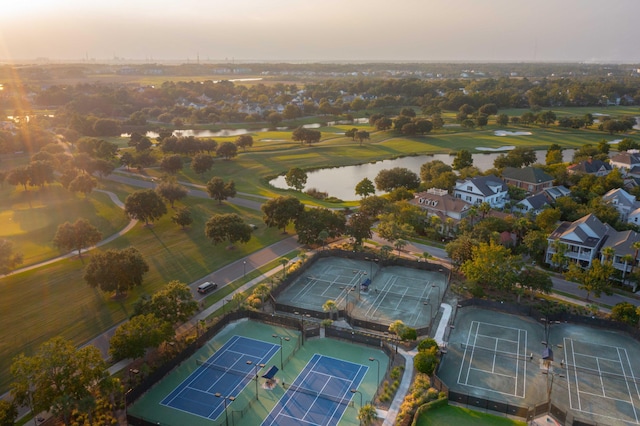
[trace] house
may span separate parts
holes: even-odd
[[[548,246],[545,258],[546,263],[553,265],[552,257],[557,251],[557,244],[562,242],[566,247],[565,256],[571,261],[578,263],[583,267],[589,267],[591,263],[598,255],[607,238],[612,231],[607,224],[603,224],[594,214],[590,214],[574,222],[563,222],[552,232],[548,238]]]
[[[502,179],[507,185],[511,185],[529,192],[530,193],[537,194],[548,188],[552,188],[554,178],[539,168],[535,167],[528,167],[520,168],[506,167],[502,173]]]
[[[635,168],[640,168],[640,155],[637,150],[630,150],[626,151],[620,152],[610,158],[610,166],[618,168],[623,172],[623,176],[628,173]]]
[[[508,198],[508,188],[504,181],[492,174],[487,176],[478,176],[464,180],[457,181],[453,192],[454,197],[472,204],[478,205],[486,201],[492,208],[502,208]]]
[[[566,169],[569,174],[592,174],[599,177],[604,176],[610,173],[612,169],[611,165],[601,160],[595,159],[590,158],[590,159],[582,161],[578,163],[571,165]]]
[[[612,248],[614,253],[612,261],[612,264],[614,268],[623,272],[623,278],[627,273],[631,272],[635,263],[633,259],[639,253],[633,246],[634,243],[640,241],[640,234],[634,231],[628,230],[620,232],[613,231],[603,246],[602,249],[608,247]],[[601,250],[600,258],[603,263],[606,259]]]
[[[434,216],[438,216],[443,224],[449,217],[456,222],[458,222],[467,215],[472,205],[469,203],[450,195],[446,190],[435,188],[431,188],[424,192],[416,193],[413,200],[409,202],[425,210],[428,217]]]
[[[514,206],[513,210],[518,211],[522,213],[527,213],[531,212],[535,215],[539,214],[544,208],[550,205],[546,193],[542,193],[536,194],[526,198],[518,203]]]
[[[636,197],[630,194],[623,189],[618,188],[616,189],[612,189],[602,196],[602,200],[607,204],[611,205],[618,211],[621,221],[625,222],[629,219],[629,214],[640,208],[640,204],[636,199]]]
[[[555,186],[544,190],[545,194],[546,194],[550,201],[554,202],[560,197],[569,196],[571,193],[569,189],[562,185],[558,185],[560,186]]]

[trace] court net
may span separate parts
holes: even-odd
[[[532,359],[532,353],[517,353],[501,351],[497,351],[494,349],[486,348],[479,346],[460,344],[462,352],[466,351],[468,353],[472,352],[474,353],[479,352],[484,354],[493,355],[497,357],[506,358],[510,358],[520,360],[527,361]]]
[[[196,364],[202,367],[227,373],[232,374],[243,377],[247,377],[252,378],[255,373],[253,367],[248,370],[237,370],[230,367],[227,367],[220,365],[200,360],[196,360]]]
[[[560,366],[566,374],[570,371],[582,373],[596,377],[600,377],[622,382],[635,383],[637,384],[640,383],[640,377],[636,377],[632,375],[625,374],[624,372],[617,373],[613,372],[609,372],[578,365],[569,364],[562,362]]]
[[[341,404],[345,405],[349,405],[351,401],[351,394],[340,397],[323,393],[318,392],[307,388],[301,387],[294,385],[290,385],[288,389],[294,392],[298,392],[302,393],[319,398],[332,401]]]

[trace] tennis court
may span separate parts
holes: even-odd
[[[291,392],[291,385],[302,386],[315,392],[319,387],[322,378],[332,376],[326,392],[333,392],[351,386],[360,391],[365,404],[372,399],[389,364],[389,357],[380,349],[327,338],[305,339],[303,346],[299,331],[248,320],[241,320],[228,325],[193,355],[159,381],[141,397],[128,407],[128,413],[149,423],[167,426],[260,426],[278,404],[285,404],[287,392]],[[357,412],[360,406],[360,395],[355,395],[355,403],[337,405],[344,410],[341,416],[334,415],[329,424],[344,426],[358,425]],[[255,368],[254,361],[266,364],[264,368],[258,367],[259,381],[254,380]],[[262,377],[275,366],[278,370],[271,381]],[[298,395],[293,397],[292,403],[301,403],[307,396]],[[314,371],[308,380],[303,380],[306,371]],[[320,407],[325,407],[328,402],[320,401]],[[319,355],[323,358],[321,362],[314,362]],[[252,359],[253,368],[245,362]],[[174,400],[173,406],[167,405],[170,399]],[[235,353],[237,360],[228,359]],[[298,394],[305,394],[302,389],[298,389]],[[213,364],[223,364],[218,367],[212,368]],[[222,383],[219,377],[225,377]],[[226,371],[231,366],[233,371]]]
[[[235,399],[257,373],[256,367],[269,361],[279,351],[279,346],[262,341],[238,336],[234,336],[218,351],[207,360],[199,365],[197,369],[170,393],[160,404],[209,419],[217,419],[224,411],[226,405],[231,405]]]
[[[607,345],[573,339],[566,336],[563,340],[564,358],[561,362],[561,369],[564,373],[569,396],[570,409],[585,414],[594,415],[600,423],[640,424],[639,420],[640,400],[639,380],[634,369],[632,358],[637,358],[637,352],[630,354],[626,347]]]
[[[262,424],[264,426],[286,426],[311,425],[328,426],[338,424],[353,396],[352,389],[358,389],[368,369],[366,366],[317,354],[315,354],[285,393]]]
[[[372,260],[368,261],[335,257],[320,258],[299,278],[288,286],[278,297],[278,302],[289,305],[322,312],[322,306],[328,300],[333,300],[340,310],[346,309],[353,318],[384,324],[389,324],[396,320],[402,320],[406,325],[416,328],[427,327],[438,312],[440,300],[446,288],[446,276],[440,273],[398,266],[382,267]]]

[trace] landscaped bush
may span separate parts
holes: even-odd
[[[316,199],[323,200],[327,198],[329,193],[320,191],[315,188],[309,188],[304,192],[308,195]]]
[[[417,374],[416,378],[412,387],[401,406],[396,421],[396,425],[409,425],[417,409],[422,405],[438,398],[438,391],[430,387],[430,381],[428,376],[423,374]]]

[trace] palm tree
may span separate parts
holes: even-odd
[[[627,267],[630,263],[632,267],[633,270],[633,261],[634,259],[632,255],[626,254],[628,255],[625,255],[620,259],[624,261],[623,277],[622,275],[623,281],[624,281],[627,271]]]
[[[246,298],[245,294],[242,292],[238,292],[238,293],[233,294],[232,301],[236,303],[236,310],[240,310]]]
[[[337,307],[336,302],[333,300],[328,300],[323,304],[322,308],[324,312],[329,312],[330,314],[330,319],[333,320],[333,313],[336,311]]]
[[[603,263],[613,263],[614,256],[615,254],[615,250],[611,247],[606,247],[601,250],[602,255],[604,256]]]
[[[265,284],[260,284],[254,289],[253,293],[255,296],[260,298],[261,302],[262,310],[264,310],[264,308],[265,298],[270,294],[270,290],[268,286]]]
[[[371,404],[366,404],[359,409],[358,415],[358,419],[363,426],[368,426],[372,425],[377,416],[376,408]]]
[[[478,209],[481,213],[482,215],[482,219],[484,219],[487,214],[492,210],[491,205],[487,202],[483,202],[479,205]]]
[[[326,239],[329,237],[329,234],[327,230],[322,230],[318,235],[318,239],[321,241],[322,245],[322,249],[324,252],[325,246]]]

